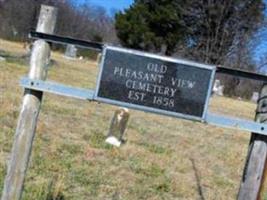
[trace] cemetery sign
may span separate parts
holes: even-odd
[[[138,51],[115,47],[107,46],[104,49],[100,67],[100,71],[96,91],[96,95],[95,99],[98,101],[131,108],[190,119],[200,120],[204,120],[207,108],[214,76],[215,72],[215,67],[183,60],[179,60]]]
[[[48,92],[60,95],[86,100],[102,102],[159,114],[199,121],[221,127],[234,128],[260,134],[267,135],[267,124],[255,122],[249,120],[241,119],[229,116],[224,116],[208,111],[208,104],[211,93],[215,72],[230,75],[262,81],[266,82],[267,76],[260,74],[218,66],[212,66],[153,54],[127,49],[109,46],[99,43],[80,40],[36,32],[31,32],[31,38],[40,39],[59,44],[71,44],[77,47],[102,52],[102,57],[96,88],[91,89],[83,88],[78,88],[54,82],[28,78],[21,79],[21,85],[26,88],[39,91]]]

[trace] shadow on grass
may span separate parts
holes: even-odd
[[[196,180],[198,192],[199,195],[201,200],[205,200],[205,198],[203,192],[203,191],[200,180],[200,176],[194,160],[193,158],[190,158],[190,162],[191,161],[194,172],[194,173]]]

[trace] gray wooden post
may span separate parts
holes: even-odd
[[[40,109],[42,98],[42,92],[25,89],[22,105],[19,117],[16,131],[12,149],[11,156],[10,160],[8,164],[7,174],[5,178],[4,187],[2,194],[2,200],[19,200],[22,195],[23,186],[26,173],[31,152],[33,140],[35,135],[36,125]],[[30,64],[29,78],[36,79],[45,80],[47,72],[47,67],[49,63],[50,59],[50,47],[48,43],[42,40],[38,40],[34,42],[33,49],[31,57]],[[56,20],[57,13],[57,9],[53,7],[47,6],[42,5],[36,31],[46,33],[52,34],[54,31]]]
[[[240,187],[238,195],[238,200],[258,200],[263,199],[262,192],[266,170],[267,148],[267,136],[260,135],[253,132],[250,140],[248,153],[246,162]],[[260,93],[255,120],[256,121],[262,123],[267,123],[267,85],[264,85],[261,90]]]

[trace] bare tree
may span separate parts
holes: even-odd
[[[245,49],[253,35],[262,25],[264,17],[263,11],[264,7],[262,0],[235,0],[237,1],[229,0],[193,0],[188,2],[188,6],[183,10],[185,18],[185,22],[189,28],[186,46],[186,52],[193,58],[206,63],[215,64],[223,64],[231,57],[235,54],[240,53],[240,49]]]
[[[79,6],[77,6],[72,0],[34,0],[36,1],[28,0],[10,0],[6,1],[0,0],[0,37],[14,40],[25,40],[30,30],[35,27],[37,18],[41,4],[46,4],[55,6],[59,8],[59,18],[56,29],[56,33],[65,36],[69,36],[89,40],[94,40],[112,42],[116,42],[116,36],[113,23],[113,19],[108,15],[104,9],[100,7],[96,7],[89,3]]]

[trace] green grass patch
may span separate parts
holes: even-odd
[[[158,177],[164,175],[165,171],[165,170],[160,167],[156,164],[150,164],[150,165],[143,160],[136,158],[130,158],[129,161],[129,166],[132,171],[136,174],[141,175],[147,177],[151,177],[153,178]]]
[[[145,142],[138,142],[135,144],[139,145],[143,147],[152,153],[157,154],[168,154],[172,153],[172,150],[166,147],[160,146],[161,145],[152,144]]]
[[[113,149],[114,147],[112,145],[105,143],[106,136],[104,134],[97,130],[93,130],[93,131],[90,135],[86,136],[83,136],[83,138],[85,137],[87,138],[88,136],[88,141],[91,146],[95,148],[102,149]]]
[[[165,193],[170,192],[171,185],[170,184],[169,180],[164,180],[164,181],[154,185],[152,187],[157,193],[162,194],[160,193]]]
[[[71,156],[75,155],[80,154],[83,152],[82,147],[81,145],[77,144],[67,143],[63,143],[60,148],[66,153]]]
[[[26,184],[25,191],[23,195],[22,200],[66,200],[63,189],[62,181],[55,179],[52,179],[48,180],[39,180],[37,184],[33,182],[29,183],[31,184]]]

